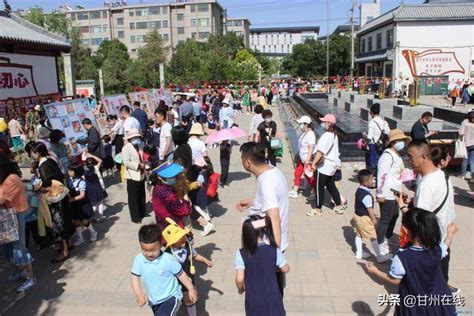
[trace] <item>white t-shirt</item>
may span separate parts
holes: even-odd
[[[298,145],[299,143],[299,154],[300,160],[304,163],[308,156],[308,147],[309,145],[313,145],[313,152],[314,150],[314,146],[316,143],[316,136],[314,132],[315,131],[309,130],[308,131],[303,133],[299,138]]]
[[[140,131],[141,131],[141,127],[139,121],[135,118],[131,116],[124,121],[123,126],[124,137],[126,137],[128,136],[128,132],[132,129],[136,129]]]
[[[272,168],[259,175],[257,179],[257,185],[255,197],[249,211],[249,215],[265,214],[266,211],[273,208],[278,208],[279,210],[281,225],[281,243],[280,248],[283,252],[288,247],[289,223],[289,203],[287,189],[287,183],[285,178],[281,171],[275,167]]]
[[[336,173],[340,159],[339,158],[338,136],[333,133],[329,132],[324,132],[321,136],[318,141],[316,146],[316,150],[322,153],[324,157],[323,163],[319,165],[317,169],[319,173],[330,176],[334,175]]]
[[[112,129],[114,131],[115,135],[124,135],[124,130],[122,121],[118,120],[117,120]]]
[[[395,196],[391,189],[394,189],[401,192],[402,190],[401,174],[402,174],[404,168],[404,164],[400,156],[392,151],[391,149],[386,149],[382,154],[378,162],[377,173],[377,197],[383,197],[388,200],[395,200]]]
[[[377,116],[371,120],[370,121],[368,125],[368,130],[367,137],[371,142],[376,143],[378,142],[381,136],[382,130],[385,134],[389,135],[390,129],[388,123],[383,119],[379,116]]]
[[[424,176],[419,176],[417,179],[415,196],[414,201],[414,206],[429,211],[433,211],[440,206],[446,195],[447,186],[446,186],[445,173],[439,169],[438,170]],[[446,237],[447,227],[449,224],[454,222],[456,216],[454,208],[454,193],[451,180],[448,180],[449,193],[446,201],[440,211],[436,215],[440,225],[442,236],[442,241]]]
[[[202,157],[207,151],[207,149],[205,143],[199,139],[195,138],[190,138],[188,141],[189,146],[191,147],[192,153],[192,163],[194,164],[195,159],[199,158],[197,157]]]
[[[172,127],[170,123],[166,122],[165,122],[163,126],[159,128],[160,132],[160,134],[159,155],[160,159],[164,159],[166,157],[163,156],[166,145],[166,138],[169,137],[170,139],[171,145],[170,149],[172,149],[168,152],[173,152],[173,144],[171,134]]]

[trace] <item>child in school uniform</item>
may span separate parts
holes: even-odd
[[[374,176],[370,170],[364,169],[359,171],[357,177],[359,182],[359,186],[355,194],[355,214],[353,218],[356,230],[355,244],[356,248],[356,253],[355,258],[359,260],[370,257],[370,253],[364,252],[363,249],[362,239],[369,239],[376,256],[378,262],[381,263],[391,259],[391,255],[382,255],[377,240],[375,225],[378,223],[374,212],[374,199],[370,191],[374,184]]]
[[[394,257],[388,274],[382,272],[371,263],[366,264],[367,272],[388,283],[399,286],[400,304],[395,305],[395,315],[407,315],[411,316],[424,315],[456,315],[455,300],[442,271],[441,261],[447,254],[458,227],[454,224],[450,224],[447,229],[447,234],[444,241],[441,240],[441,230],[436,215],[431,212],[415,208],[403,213],[402,223],[406,229],[411,246],[400,249]],[[434,304],[423,303],[419,297],[439,299],[443,303],[443,297],[449,298],[444,303]],[[406,305],[406,297],[412,297],[421,301]]]
[[[102,177],[100,173],[100,168],[102,163],[101,159],[93,155],[89,154],[86,160],[85,167],[84,176],[87,186],[87,195],[89,200],[92,205],[95,216],[98,222],[103,222],[105,219],[104,212],[106,207],[104,202],[106,197],[108,196],[105,190],[105,186]]]
[[[269,217],[251,216],[242,223],[242,240],[243,248],[237,251],[235,256],[236,284],[239,294],[245,293],[245,309],[246,315],[270,315],[274,316],[285,315],[285,311],[282,298],[277,279],[277,270],[283,273],[288,273],[289,267],[281,251],[277,246],[273,234],[271,221]],[[268,241],[268,243],[264,241],[264,236]]]
[[[230,144],[227,140],[221,142],[220,149],[220,158],[221,170],[220,183],[222,187],[227,184],[230,162],[230,157],[232,149],[231,145]]]
[[[191,227],[182,228],[178,225],[170,218],[166,218],[166,220],[169,224],[162,232],[163,239],[166,241],[166,248],[165,252],[172,254],[180,263],[184,272],[190,277],[193,285],[194,285],[195,266],[194,266],[193,261],[201,262],[207,265],[207,267],[212,267],[212,261],[197,253],[193,246],[193,241],[191,233]],[[197,316],[195,302],[191,302],[189,298],[188,291],[180,281],[183,290],[184,302],[186,306],[189,316]]]
[[[217,122],[214,118],[214,114],[211,112],[208,113],[206,125],[207,125],[207,134],[210,135],[215,132],[217,131]],[[214,148],[217,147],[217,144],[212,144],[211,143],[210,148]]]
[[[103,145],[105,156],[102,165],[105,175],[113,175],[114,173],[114,169],[115,163],[112,154],[112,150],[111,137],[108,135],[104,135],[102,138],[104,142],[104,147]]]

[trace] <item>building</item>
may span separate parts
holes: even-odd
[[[216,0],[204,0],[198,1],[130,5],[89,9],[76,9],[66,13],[81,30],[82,42],[95,53],[103,40],[118,39],[126,45],[132,58],[137,56],[137,49],[143,45],[145,35],[152,29],[157,29],[167,46],[174,47],[179,43],[189,38],[194,38],[200,41],[206,40],[210,34],[222,34],[224,30],[225,11]]]
[[[368,22],[379,16],[381,12],[381,5],[380,0],[373,0],[373,2],[371,3],[361,3],[359,7],[359,12],[360,12],[359,16],[360,20],[360,26],[363,26]]]
[[[244,40],[244,44],[247,49],[250,45],[249,36],[249,29],[251,24],[249,20],[245,18],[228,18],[227,20],[226,27],[226,31],[229,32],[234,32],[238,35],[239,35],[243,36]]]
[[[335,30],[330,34],[330,39],[332,36],[341,35],[346,35],[350,36],[351,30],[351,25],[349,24],[344,24],[346,25],[341,25],[337,26]],[[327,35],[323,35],[325,36],[319,36],[318,39],[320,41],[325,42],[327,38]],[[354,25],[354,32],[357,32],[359,28],[359,25]]]
[[[311,26],[307,27],[281,27],[259,28],[250,28],[250,47],[261,52],[268,57],[283,57],[292,53],[293,47],[294,45],[303,43],[306,39],[317,39],[320,30],[319,26]]]
[[[474,3],[459,3],[431,3],[415,5],[403,4],[384,14],[372,20],[361,27],[357,35],[359,50],[355,61],[361,74],[367,77],[387,77],[395,79],[395,88],[399,87],[402,81],[407,79],[411,81],[416,77],[427,83],[446,84],[448,80],[464,80],[474,76],[473,68],[474,60]]]

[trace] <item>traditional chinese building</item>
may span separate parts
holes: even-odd
[[[359,50],[355,60],[360,74],[367,77],[386,77],[394,79],[395,89],[399,88],[403,82],[412,82],[415,77],[419,77],[421,84],[420,94],[440,94],[451,80],[467,80],[474,77],[474,2],[459,1],[455,3],[441,3],[437,2],[414,5],[403,4],[379,16],[363,25],[357,33]]]
[[[66,89],[73,91],[71,60],[69,54],[63,54],[69,52],[71,46],[65,38],[47,31],[46,30],[10,13],[9,9],[0,12],[0,117],[11,117],[23,114],[32,107],[42,98],[55,100],[60,94],[60,89],[58,75],[57,58],[64,58],[66,78]]]

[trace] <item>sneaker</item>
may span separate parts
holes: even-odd
[[[294,190],[292,190],[288,192],[288,196],[291,198],[296,199],[298,198],[298,193]]]
[[[462,291],[458,288],[452,286],[448,284],[449,290],[451,291],[452,295],[459,295],[461,292]]]
[[[322,214],[322,210],[319,210],[313,209],[309,211],[305,214],[308,216],[321,216]]]
[[[201,236],[207,236],[210,232],[214,230],[214,225],[210,222],[208,222],[201,233]]]
[[[97,218],[97,222],[102,223],[105,221],[106,217],[103,215],[98,215]]]
[[[381,255],[386,255],[390,253],[389,248],[387,242],[383,242],[382,244],[379,244],[379,247]]]
[[[91,231],[90,240],[91,242],[95,242],[97,239],[97,231],[93,231],[92,233]]]
[[[26,271],[22,270],[24,271],[17,271],[13,273],[8,276],[8,281],[16,281],[20,279],[27,279],[27,275]]]
[[[77,238],[74,242],[73,244],[75,247],[79,246],[85,242],[84,238],[83,237],[79,237],[81,238]]]
[[[356,254],[355,257],[358,261],[359,260],[368,258],[372,255],[371,254],[365,251],[363,251],[362,254]]]
[[[332,209],[330,211],[331,214],[337,214],[341,215],[344,214],[344,208],[343,210],[342,206],[337,206]]]
[[[377,256],[377,261],[378,263],[382,263],[388,261],[392,259],[392,256],[389,254],[385,254],[387,255],[383,255]]]
[[[36,283],[36,282],[35,278],[29,278],[22,284],[16,288],[16,291],[19,292],[23,292],[34,286]]]

